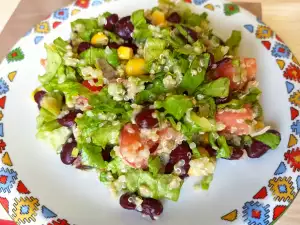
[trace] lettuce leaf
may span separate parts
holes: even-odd
[[[275,149],[279,146],[281,140],[280,137],[272,133],[266,132],[268,133],[261,134],[263,135],[255,136],[254,139],[263,143],[270,147],[270,148],[274,150]]]
[[[147,23],[147,22],[144,15],[144,10],[142,9],[140,10],[138,10],[132,13],[131,17],[131,21],[135,28],[143,27],[148,24]]]
[[[167,44],[165,40],[160,39],[156,38],[148,38],[145,44],[144,53],[145,60],[148,62],[150,62],[156,59],[161,55],[164,50]]]
[[[237,55],[238,49],[242,38],[241,36],[241,32],[239,31],[233,30],[231,35],[227,41],[225,42],[226,46],[228,46],[230,48],[229,53],[231,55]]]
[[[156,157],[150,157],[148,161],[148,164],[149,172],[151,172],[154,176],[157,175],[161,167],[161,163],[160,158],[159,156],[154,156]]]
[[[168,96],[165,100],[161,102],[159,101],[155,102],[155,107],[158,108],[164,108],[167,114],[169,114],[173,116],[178,120],[179,120],[184,116],[187,111],[193,107],[193,104],[191,99],[183,95],[170,95],[172,96]]]
[[[103,159],[102,156],[101,151],[102,151],[101,147],[91,144],[85,144],[80,146],[81,150],[82,164],[88,166],[95,168],[100,169],[106,168],[107,164]]]
[[[94,34],[101,30],[99,26],[98,28],[98,22],[96,18],[92,18],[94,19],[78,19],[72,22],[71,23],[71,27],[73,32],[78,34],[78,35],[81,39],[85,41],[90,42],[91,39],[93,34]]]
[[[68,42],[64,40],[60,37],[56,39],[53,42],[54,45],[59,54],[63,57],[66,53],[67,51],[66,46],[70,45],[69,44]]]
[[[91,137],[94,144],[103,147],[101,148],[105,148],[107,144],[114,145],[118,144],[119,136],[121,128],[121,124],[117,125],[113,125],[109,123],[107,125],[100,127],[93,133]]]
[[[199,88],[199,92],[203,94],[204,95],[214,97],[219,97],[223,98],[228,96],[230,83],[229,79],[225,77],[223,77],[203,85]]]
[[[93,47],[85,51],[80,54],[80,58],[85,60],[88,65],[93,65],[93,67],[96,63],[97,59],[106,59],[109,64],[115,67],[116,67],[120,64],[118,56],[117,51],[116,49],[110,49],[108,46],[106,49],[96,48]]]
[[[47,83],[55,77],[56,73],[63,62],[61,57],[57,50],[52,46],[45,44],[45,46],[47,53],[47,61],[46,72],[45,74],[41,76],[40,74],[39,79],[39,80],[42,84],[46,84]]]
[[[197,88],[204,80],[210,57],[210,55],[206,53],[199,57],[196,57],[191,66],[185,74],[181,83],[180,84],[180,89],[182,89],[186,91],[188,91],[189,94],[193,94]],[[203,63],[203,65],[200,65],[200,59]],[[201,67],[201,71],[199,73],[198,68]],[[197,74],[192,74],[195,73]]]

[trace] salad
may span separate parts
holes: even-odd
[[[195,189],[208,189],[212,181],[217,159],[235,160],[261,157],[271,149],[276,149],[281,141],[280,133],[263,123],[263,111],[259,102],[260,92],[256,79],[257,67],[255,59],[238,56],[238,50],[241,39],[241,32],[233,30],[231,36],[225,41],[216,36],[210,27],[206,13],[194,14],[187,4],[161,0],[158,6],[149,10],[137,10],[129,16],[121,18],[116,14],[108,12],[101,14],[98,18],[79,19],[71,23],[72,31],[71,40],[55,39],[52,44],[45,44],[47,59],[43,60],[46,71],[44,75],[38,76],[41,86],[34,91],[34,98],[39,108],[39,114],[37,118],[37,138],[50,143],[60,156],[63,163],[84,170],[95,170],[99,175],[99,180],[109,187],[114,195],[120,196],[120,205],[125,209],[138,211],[156,220],[163,210],[160,199],[178,200],[183,182],[189,176],[201,177],[201,182],[195,184]]]

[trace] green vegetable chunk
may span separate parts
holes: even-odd
[[[228,96],[229,92],[230,80],[227,78],[223,77],[206,84],[202,85],[199,90],[199,92],[205,95],[213,97],[219,97],[223,98]]]
[[[268,133],[270,132],[266,133],[265,133],[261,135],[254,137],[254,139],[263,143],[270,147],[270,148],[274,150],[275,149],[279,146],[281,140],[280,137],[272,133]]]
[[[229,54],[232,55],[236,55],[242,38],[241,36],[241,32],[239,31],[233,30],[231,35],[229,39],[225,42],[226,46],[228,46],[230,49]]]

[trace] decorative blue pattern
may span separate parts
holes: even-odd
[[[1,79],[0,77],[0,94],[3,95],[1,94],[6,94],[9,90],[9,86],[7,84],[2,77]]]
[[[298,135],[300,135],[300,122],[298,119],[295,123],[294,121],[291,127],[292,131]]]
[[[286,81],[286,86],[288,94],[290,94],[294,89],[294,84],[290,83],[291,82]]]
[[[269,204],[264,206],[265,205],[261,204],[258,202],[250,201],[252,202],[246,202],[244,206],[243,207],[243,215],[244,221],[248,223],[248,225],[268,225],[269,223],[269,214],[270,210],[269,209],[270,205]]]
[[[49,218],[53,218],[57,217],[57,214],[56,214],[47,208],[48,207],[42,206],[42,213],[44,217],[48,219]]]
[[[285,162],[281,162],[278,167],[274,174],[275,175],[280,175],[286,172],[287,169],[285,164],[283,163]]]
[[[67,20],[69,16],[69,9],[67,8],[64,8],[60,9],[53,13],[53,17],[56,19],[63,20]]]
[[[103,2],[99,0],[95,0],[92,2],[92,6],[97,6],[102,4]]]
[[[249,24],[245,25],[244,26],[245,30],[246,29],[251,33],[255,32],[254,31],[254,29],[253,25]]]
[[[274,57],[281,58],[289,58],[289,57],[291,53],[291,52],[288,48],[287,46],[277,42],[273,48],[272,50],[272,54]]]
[[[14,170],[6,168],[1,168],[0,173],[0,193],[2,192],[6,193],[6,192],[10,193],[13,186],[13,185],[17,179],[17,174]]]
[[[44,36],[37,36],[36,38],[35,36],[34,42],[35,44],[39,44],[41,40],[42,41],[44,38]]]
[[[200,5],[208,1],[209,0],[194,0],[194,4],[199,5]]]
[[[300,190],[300,176],[298,176],[296,180],[297,184],[297,189]]]
[[[29,212],[29,206],[27,205],[23,205],[25,206],[21,206],[21,214],[28,214]]]

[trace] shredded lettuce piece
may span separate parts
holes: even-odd
[[[149,172],[151,172],[154,176],[158,174],[160,169],[161,169],[161,164],[160,157],[158,156],[154,156],[156,157],[150,157],[148,161],[148,164]]]
[[[106,168],[107,164],[103,159],[101,154],[102,148],[98,146],[91,144],[85,144],[80,146],[81,150],[82,164],[94,168],[101,169]]]
[[[242,38],[241,33],[240,31],[234,30],[233,30],[231,35],[227,41],[225,42],[226,46],[228,46],[230,48],[229,53],[231,55],[237,55],[238,49]]]
[[[213,179],[213,175],[207,175],[209,176],[205,176],[201,181],[201,186],[203,190],[208,190]]]
[[[78,34],[79,37],[84,41],[90,42],[92,35],[100,31],[102,29],[98,26],[98,22],[96,18],[93,18],[89,19],[78,19],[72,22],[71,23],[71,27],[73,32]]]
[[[204,95],[214,97],[219,97],[223,98],[228,96],[229,93],[230,81],[228,78],[224,77],[218,79],[203,85],[199,88],[199,92],[203,94]]]
[[[85,51],[80,54],[80,58],[85,60],[88,65],[92,65],[93,67],[96,63],[97,59],[106,59],[109,64],[115,67],[116,67],[120,64],[118,56],[117,51],[116,49],[111,49],[108,47],[105,48],[107,49],[95,48],[91,48]]]
[[[159,101],[155,102],[155,107],[158,108],[164,108],[167,114],[169,114],[173,116],[178,120],[179,120],[184,116],[187,111],[193,107],[193,104],[191,99],[185,96],[181,95],[173,95],[169,96],[162,102]]]
[[[212,131],[209,135],[209,141],[213,149],[215,149],[217,152],[217,158],[230,158],[230,157],[232,153],[232,148],[228,146],[227,142],[224,136],[218,135],[217,133],[213,132]]]
[[[161,55],[165,48],[167,44],[165,40],[160,39],[156,38],[148,38],[145,44],[144,53],[144,57],[147,62],[150,62],[156,59]]]
[[[272,133],[266,132],[268,133],[261,134],[263,135],[255,136],[254,139],[263,143],[270,147],[270,148],[274,150],[275,149],[279,146],[281,139],[280,141],[280,137]]]

